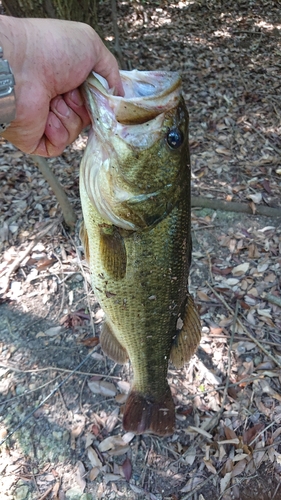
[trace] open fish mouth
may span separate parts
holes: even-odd
[[[181,78],[177,72],[163,72],[159,71],[149,72],[134,70],[132,71],[120,71],[120,74],[125,94],[124,97],[115,96],[112,90],[109,89],[107,82],[104,78],[94,73],[90,74],[86,82],[88,88],[88,92],[94,94],[95,98],[115,116],[116,121],[122,124],[142,124],[171,109],[178,105],[180,97]]]

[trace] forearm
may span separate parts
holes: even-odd
[[[15,76],[20,72],[26,50],[27,41],[26,32],[26,25],[25,20],[2,15],[0,15],[0,46],[3,48],[4,58],[8,60],[11,67]]]

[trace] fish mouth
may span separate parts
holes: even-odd
[[[167,172],[163,173],[165,179],[149,180],[149,187],[144,183],[140,172],[145,168],[146,156],[157,165],[162,165],[162,171],[170,169],[163,153],[169,149],[165,139],[171,123],[175,123],[181,99],[181,79],[178,73],[161,71],[147,72],[135,70],[131,71],[119,71],[125,92],[124,97],[114,95],[114,90],[109,88],[106,80],[97,74],[91,73],[82,87],[88,111],[93,123],[89,136],[89,141],[81,165],[81,173],[88,198],[101,217],[108,223],[129,231],[135,231],[154,225],[163,219],[170,205],[170,199],[178,189],[166,180]],[[153,214],[147,213],[152,210]]]
[[[91,100],[90,95],[92,95],[95,99],[99,99],[114,116],[117,122],[124,125],[135,125],[147,122],[177,106],[180,98],[181,78],[177,72],[151,71],[147,72],[143,71],[134,70],[132,71],[120,71],[120,75],[124,90],[124,97],[114,95],[114,89],[110,89],[106,80],[102,77],[93,72],[88,77],[84,85],[84,92],[89,106]]]

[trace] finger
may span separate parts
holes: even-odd
[[[63,96],[57,96],[51,101],[49,114],[46,125],[45,132],[46,137],[50,143],[48,149],[49,155],[53,156],[62,152],[66,146],[74,141],[81,131],[88,119],[86,111],[81,109],[82,107],[72,102],[72,106],[79,108],[82,118],[66,103]]]
[[[50,110],[48,117],[44,134],[41,138],[35,150],[30,154],[35,154],[41,156],[48,157],[52,157],[59,156],[64,150],[68,142],[69,135],[66,129],[59,118]]]
[[[90,124],[90,118],[88,113],[84,105],[84,101],[80,92],[78,88],[72,91],[65,93],[63,97],[66,103],[80,118],[82,122],[82,128],[84,128],[88,125]]]
[[[109,88],[115,88],[115,95],[119,95],[123,97],[124,95],[124,91],[119,71],[117,61],[107,49],[107,53],[103,53],[103,57],[98,60],[94,66],[93,70],[97,73],[104,77],[107,81],[109,85]]]

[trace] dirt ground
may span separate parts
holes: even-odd
[[[70,233],[63,224],[60,208],[52,192],[31,159],[3,140],[0,144],[0,276],[3,285],[9,277],[9,288],[0,298],[0,432],[1,451],[0,472],[1,498],[8,500],[66,500],[117,499],[146,500],[281,499],[281,389],[281,313],[280,290],[281,242],[280,163],[280,91],[281,18],[279,1],[203,1],[132,2],[125,0],[118,3],[118,23],[123,56],[131,68],[176,70],[182,74],[184,95],[190,115],[190,142],[192,157],[192,194],[194,199],[192,215],[193,261],[190,277],[190,290],[199,309],[202,323],[202,340],[195,356],[181,371],[170,366],[168,376],[176,406],[176,430],[173,436],[161,438],[150,435],[135,436],[122,430],[122,412],[132,374],[130,365],[117,365],[105,357],[97,343],[103,314],[91,290],[89,273],[78,234],[81,215],[78,182],[80,162],[87,138],[82,136],[59,157],[48,161],[67,193],[78,219],[76,230]],[[251,208],[252,214],[228,212],[195,206],[198,195],[213,201],[237,202]],[[105,0],[101,13],[101,24],[110,44],[114,45],[109,2]],[[268,216],[256,215],[260,207],[279,209]],[[9,275],[9,270],[17,258],[21,258],[18,270]]]

